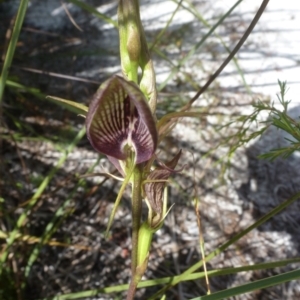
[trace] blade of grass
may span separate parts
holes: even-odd
[[[194,200],[195,204],[194,207],[197,218],[197,222],[199,234],[199,246],[202,258],[203,258],[203,267],[205,275],[206,286],[207,290],[207,294],[211,294],[210,288],[209,277],[208,279],[207,268],[205,258],[205,243],[204,239],[201,225],[200,208],[199,199],[197,195],[196,197],[196,191],[195,194]]]
[[[242,272],[258,270],[263,270],[272,268],[281,267],[285,266],[291,263],[300,263],[300,257],[296,258],[284,260],[267,263],[262,263],[254,265],[234,268],[228,268],[212,270],[207,271],[207,275],[210,277],[222,276],[226,275],[235,274]],[[124,284],[122,285],[112,286],[110,287],[98,289],[84,291],[75,293],[71,293],[48,298],[40,299],[43,300],[60,300],[83,299],[83,298],[95,296],[99,294],[104,294],[115,293],[124,291],[128,290],[129,284]],[[175,279],[181,275],[173,277],[158,278],[151,280],[143,281],[138,284],[138,288],[144,288],[158,285],[159,284],[167,284],[171,282],[175,277]],[[205,272],[196,272],[198,273],[190,274],[185,281],[198,280],[205,277]]]
[[[197,10],[191,2],[187,1],[184,1],[187,3],[188,7],[187,7],[182,4],[181,6],[191,13],[208,28],[211,28],[210,24],[207,21]],[[250,91],[250,87],[247,83],[243,72],[240,66],[239,67],[238,59],[234,57],[233,58],[232,60],[241,78],[247,92],[250,94],[251,90]],[[230,53],[230,49],[226,44],[220,35],[216,33],[213,34],[218,38],[225,49],[228,53]],[[176,3],[177,3],[177,0],[171,0]]]
[[[191,299],[189,300],[218,300],[223,299],[234,296],[247,293],[253,291],[258,290],[276,285],[281,284],[288,281],[295,280],[300,278],[300,269],[288,272],[278,275],[263,279],[259,280],[243,285],[232,288],[227,289],[219,292],[214,293],[210,295],[199,297]]]
[[[81,115],[86,116],[88,111],[88,107],[80,103],[75,102],[70,100],[63,99],[58,97],[51,96],[47,96],[46,99],[51,101],[71,111]]]
[[[21,0],[18,11],[12,34],[7,51],[4,62],[1,74],[0,81],[0,104],[1,104],[3,97],[5,87],[7,78],[9,71],[13,58],[17,43],[22,26],[25,16],[28,5],[28,0]]]
[[[104,14],[103,14],[98,11],[93,7],[89,5],[78,0],[66,0],[71,3],[72,3],[81,8],[85,10],[99,18],[112,25],[116,28],[118,27],[118,26],[117,22],[108,17]]]
[[[68,247],[72,246],[72,247],[85,250],[89,250],[89,248],[78,244],[72,244],[72,245],[65,243],[56,241],[56,240],[41,241],[41,238],[39,237],[28,235],[21,235],[20,233],[18,234],[17,235],[17,239],[20,240],[21,240],[29,244],[37,244],[43,242],[43,244],[46,244],[50,246],[63,247]],[[6,240],[9,235],[9,234],[0,230],[0,239]]]
[[[9,80],[7,80],[6,83],[6,85],[12,88],[17,89],[22,91],[27,92],[39,98],[40,99],[45,99],[46,97],[46,95],[40,92],[40,90],[36,88],[27,87],[17,82]]]
[[[59,160],[56,165],[49,173],[44,179],[37,190],[33,196],[28,202],[28,204],[24,211],[20,216],[17,221],[15,227],[12,232],[10,232],[8,239],[7,237],[7,242],[4,248],[0,257],[0,276],[3,270],[3,266],[8,256],[10,247],[12,246],[18,235],[20,229],[24,224],[26,222],[27,216],[30,211],[34,206],[37,202],[48,185],[56,173],[62,166],[66,160],[69,154],[74,148],[76,145],[82,138],[85,134],[85,127],[83,127],[77,135],[64,152]]]
[[[46,96],[45,94],[41,93],[39,89],[27,87],[23,85],[13,81],[7,80],[7,86],[9,86],[29,93],[42,100],[47,100],[59,105],[59,106],[77,114],[85,116],[88,110],[88,107],[87,107],[83,104],[53,96]]]
[[[193,47],[192,48],[185,57],[180,60],[176,67],[171,70],[170,74],[166,79],[166,80],[159,85],[158,90],[159,91],[160,91],[166,86],[170,79],[172,79],[175,74],[177,73],[181,66],[183,66],[188,60],[204,43],[212,34],[223,22],[232,12],[243,0],[239,0],[228,10],[208,32],[208,33],[204,35],[202,39]]]
[[[50,221],[47,225],[40,239],[40,243],[36,245],[32,251],[29,258],[28,258],[26,267],[25,268],[25,277],[28,277],[30,271],[33,264],[37,259],[41,249],[43,245],[47,243],[50,239],[56,229],[56,225],[59,219],[64,217],[66,214],[66,209],[69,205],[75,194],[78,190],[79,187],[83,187],[84,179],[80,179],[71,192],[56,212],[52,219]],[[89,168],[88,173],[92,172],[96,165],[98,165],[100,159],[100,155],[94,165]]]
[[[300,195],[300,192],[277,206],[253,224],[238,234],[218,248],[213,251],[205,257],[206,263],[218,255],[251,231],[261,225],[274,216],[290,205],[294,202],[299,199]],[[185,280],[185,277],[191,274],[203,266],[203,260],[201,260],[180,275],[166,286],[165,286],[152,297],[148,299],[156,299],[158,296],[163,294],[167,290],[171,287],[179,283],[180,282]]]
[[[152,50],[161,39],[166,31],[170,25],[172,21],[180,7],[183,0],[180,0],[176,8],[173,12],[170,18],[167,22],[165,26],[158,34],[155,38],[153,42],[149,48],[150,53]]]
[[[269,1],[270,0],[264,0],[261,5],[258,11],[243,36],[238,43],[225,60],[217,70],[210,78],[206,83],[195,95],[182,109],[184,111],[189,109],[192,105],[199,97],[202,94],[207,90],[210,85],[218,76],[232,59],[242,46],[246,40],[253,30],[259,20],[265,9]]]

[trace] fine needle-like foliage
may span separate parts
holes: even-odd
[[[288,106],[290,102],[285,99],[285,97],[287,90],[287,83],[285,82],[278,81],[280,92],[277,96],[282,109],[279,109],[274,106],[274,104],[271,105],[259,102],[259,103],[254,105],[254,107],[258,112],[263,111],[269,112],[269,119],[266,123],[268,127],[271,125],[275,126],[278,130],[282,130],[291,136],[286,138],[290,146],[271,150],[270,152],[260,155],[260,158],[264,159],[268,159],[272,161],[279,157],[287,158],[295,152],[300,150],[300,115],[298,119],[294,119],[288,115]]]

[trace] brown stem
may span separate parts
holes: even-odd
[[[192,105],[199,97],[199,96],[205,92],[210,85],[218,76],[232,59],[239,50],[246,40],[254,28],[264,11],[269,1],[270,0],[264,0],[261,5],[254,18],[246,31],[243,36],[235,47],[226,59],[218,69],[210,78],[206,83],[195,95],[181,110],[181,111],[185,111],[189,109]]]
[[[135,284],[135,282],[133,278],[132,277],[128,291],[127,297],[126,300],[133,300],[134,298],[137,286],[137,284]]]

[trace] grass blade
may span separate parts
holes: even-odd
[[[216,249],[206,256],[205,261],[208,262],[226,249],[244,236],[251,231],[261,225],[274,216],[290,205],[294,202],[299,199],[300,195],[300,192],[299,192],[273,209],[253,224],[247,228],[225,243],[220,247]],[[183,273],[175,279],[168,285],[164,287],[159,291],[152,297],[149,299],[156,299],[157,296],[162,294],[171,287],[177,284],[182,281],[184,281],[186,277],[194,272],[203,266],[203,260],[201,260]]]
[[[3,95],[6,83],[6,81],[13,58],[19,36],[25,16],[28,5],[28,0],[21,0],[16,19],[12,33],[11,39],[9,43],[2,70],[0,80],[0,104],[2,101]]]
[[[178,65],[174,68],[172,70],[170,74],[163,83],[159,84],[158,91],[160,91],[166,86],[170,79],[172,79],[174,75],[178,72],[178,69],[186,63],[189,59],[204,43],[214,32],[223,22],[232,12],[243,0],[239,0],[228,10],[208,32],[188,53],[184,58],[179,61]]]
[[[117,22],[108,17],[104,14],[100,13],[98,10],[91,6],[78,0],[68,0],[68,2],[72,3],[81,8],[85,10],[99,18],[112,25],[116,28],[118,27],[118,26]]]
[[[299,269],[292,271],[288,272],[278,275],[263,279],[243,285],[232,288],[222,291],[214,293],[210,295],[194,298],[189,300],[216,300],[223,299],[234,296],[247,293],[253,291],[257,290],[262,289],[276,285],[281,284],[288,281],[295,280],[300,278],[300,269]]]
[[[37,190],[33,196],[29,201],[28,205],[24,211],[20,216],[17,221],[15,227],[7,239],[7,243],[4,248],[0,257],[0,276],[3,270],[3,266],[8,256],[10,247],[12,246],[18,235],[20,229],[24,224],[27,218],[27,215],[31,209],[37,202],[44,191],[56,173],[62,166],[66,160],[69,154],[75,146],[82,138],[85,134],[85,126],[79,132],[72,142],[70,144],[62,155],[57,164],[49,173],[44,179]]]
[[[240,267],[234,268],[227,268],[207,271],[208,277],[214,277],[224,275],[236,274],[240,272],[250,271],[257,270],[264,270],[269,268],[273,268],[285,266],[288,264],[293,263],[300,262],[300,258],[293,258],[285,260],[266,263],[262,263],[254,265]],[[81,299],[98,295],[99,294],[105,294],[121,292],[127,290],[129,285],[124,283],[123,285],[113,286],[105,288],[84,291],[75,293],[71,293],[57,296],[50,298],[45,298],[41,300],[62,300]],[[159,284],[167,284],[175,278],[181,275],[173,277],[158,278],[156,279],[143,281],[138,284],[138,288],[144,288],[158,285]],[[198,273],[191,274],[187,277],[186,281],[193,280],[198,280],[205,277],[205,272],[196,272]]]

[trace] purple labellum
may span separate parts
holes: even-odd
[[[155,122],[145,97],[139,88],[134,82],[130,82],[118,76],[114,76],[102,84],[94,96],[90,105],[86,120],[87,136],[92,146],[99,152],[109,156],[118,160],[125,160],[128,156],[130,151],[135,152],[135,163],[138,164],[150,159],[156,149],[157,143],[157,131]]]

